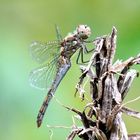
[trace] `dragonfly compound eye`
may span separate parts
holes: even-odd
[[[79,25],[77,28],[77,34],[79,34],[79,37],[83,39],[87,39],[90,35],[91,34],[91,30],[90,27],[89,27],[86,25]]]

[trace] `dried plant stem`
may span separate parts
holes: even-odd
[[[57,128],[72,129],[70,133],[67,138],[67,140],[73,140],[77,135],[80,139],[87,140],[135,140],[140,138],[140,133],[128,134],[127,129],[124,122],[122,118],[122,112],[130,116],[140,119],[140,112],[130,109],[124,106],[140,99],[140,96],[134,99],[127,102],[123,103],[123,101],[127,95],[130,88],[134,79],[138,77],[138,73],[135,69],[131,69],[131,66],[135,64],[140,64],[140,54],[135,57],[131,57],[125,61],[118,60],[113,64],[115,54],[117,45],[116,46],[117,36],[117,31],[114,26],[110,35],[107,35],[96,38],[93,42],[95,48],[90,59],[88,63],[83,66],[79,66],[82,72],[79,82],[76,86],[76,94],[78,91],[82,100],[86,100],[87,103],[83,109],[83,111],[78,110],[73,107],[68,107],[60,102],[54,95],[52,95],[58,104],[71,111],[77,114],[78,118],[81,122],[83,126],[77,126],[73,117],[73,125],[69,127],[65,126],[51,126],[47,125],[48,128]],[[89,91],[85,91],[85,85],[90,84],[90,98],[85,98],[84,93]],[[84,78],[89,78],[85,83]]]
[[[80,80],[77,86],[77,90],[81,96],[84,94],[84,78],[88,76],[89,78],[90,88],[91,102],[87,103],[87,104],[82,112],[74,108],[65,107],[68,109],[78,114],[83,125],[82,128],[77,126],[76,129],[72,129],[72,131],[66,140],[73,140],[77,134],[80,138],[84,140],[131,140],[139,138],[139,134],[134,134],[128,135],[128,133],[124,122],[122,118],[122,113],[126,113],[128,115],[138,118],[140,118],[140,113],[132,110],[125,107],[124,106],[128,104],[136,101],[140,99],[140,96],[136,98],[125,103],[122,102],[127,95],[134,78],[138,76],[138,72],[134,69],[130,69],[132,65],[136,64],[140,64],[140,55],[135,56],[137,57],[132,57],[127,60],[123,62],[118,59],[113,65],[113,60],[116,50],[117,29],[114,26],[110,35],[103,36],[98,38],[94,40],[93,44],[95,45],[95,48],[88,64],[84,66],[80,67],[82,71],[82,75],[80,76]],[[89,108],[89,110],[86,109]]]

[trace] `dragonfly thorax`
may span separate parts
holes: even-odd
[[[65,57],[70,58],[76,51],[78,49],[83,46],[84,42],[84,40],[85,40],[90,36],[91,32],[90,26],[89,28],[87,25],[79,25],[73,33],[69,33],[63,40],[61,43],[61,55]]]

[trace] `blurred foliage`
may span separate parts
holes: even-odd
[[[112,26],[116,26],[118,33],[118,46],[116,54],[116,58],[127,59],[128,57],[137,55],[140,51],[140,1],[138,0],[86,0],[61,0],[57,1],[53,0],[35,0],[37,1],[29,0],[0,0],[0,140],[13,140],[17,139],[22,140],[40,140],[49,139],[51,134],[49,130],[46,126],[47,124],[54,125],[63,125],[70,126],[72,125],[71,112],[67,111],[59,105],[53,100],[50,105],[49,109],[47,111],[47,115],[41,128],[37,129],[36,124],[36,116],[39,108],[46,94],[31,87],[28,82],[28,77],[30,70],[38,66],[30,57],[28,50],[30,43],[34,40],[47,41],[56,39],[54,25],[56,24],[60,27],[63,37],[69,32],[73,31],[78,24],[86,24],[90,26],[93,32],[91,37],[92,39],[103,34],[108,34],[111,30]],[[72,67],[61,83],[57,91],[57,98],[67,105],[72,105],[80,109],[82,109],[84,102],[74,98],[75,85],[78,80],[79,74],[80,74],[79,67],[75,65],[76,54],[72,59],[73,64]],[[131,118],[124,115],[124,118],[129,132],[133,132],[140,131],[139,125],[140,121]],[[127,98],[129,100],[139,96],[140,87],[139,86],[140,80],[138,77],[134,83]],[[53,139],[56,140],[65,138],[70,130],[58,129],[53,129]],[[131,107],[140,111],[140,101],[138,101],[129,105]],[[138,66],[135,69],[140,70]]]

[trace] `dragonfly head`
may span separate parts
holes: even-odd
[[[91,30],[89,26],[85,25],[79,25],[76,29],[77,33],[79,37],[79,38],[86,39],[90,36],[91,32]]]

